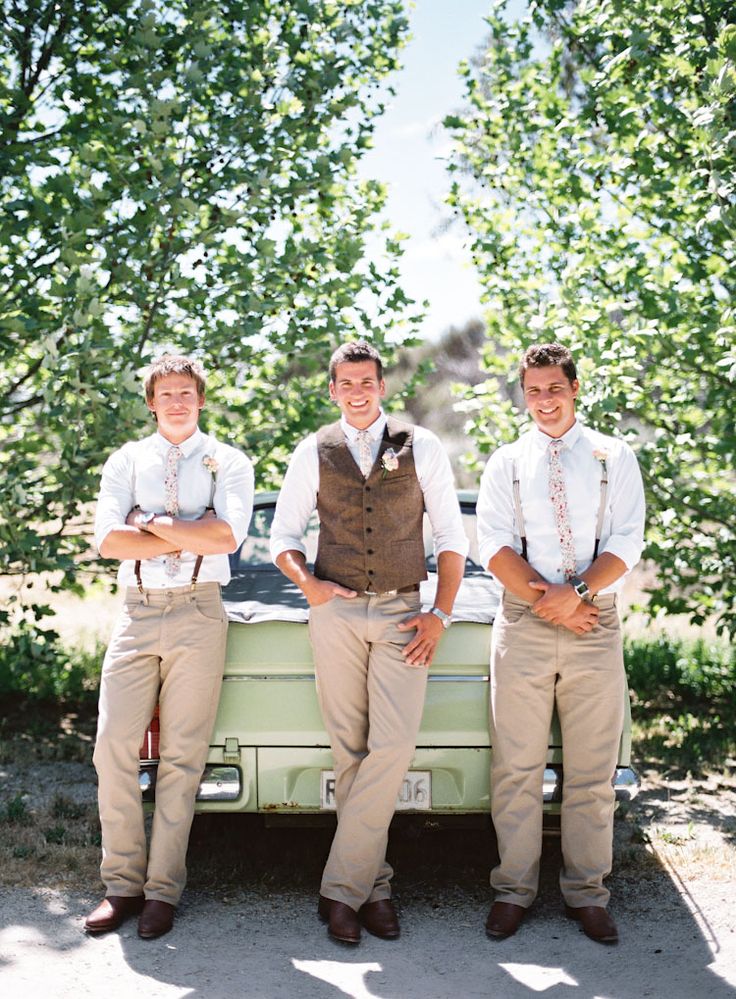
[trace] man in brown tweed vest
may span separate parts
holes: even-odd
[[[302,589],[310,606],[310,626],[319,699],[335,762],[338,826],[322,879],[318,911],[334,940],[357,944],[362,926],[378,937],[390,939],[399,936],[399,924],[391,898],[391,869],[385,858],[388,830],[399,790],[414,753],[423,708],[427,671],[444,627],[448,627],[468,548],[448,459],[435,435],[384,415],[380,403],[385,393],[381,357],[371,345],[362,341],[341,345],[330,360],[330,397],[340,407],[341,419],[303,440],[293,454],[277,506],[271,538],[271,554],[281,571]],[[422,523],[425,509],[430,520],[439,570],[435,606],[427,613],[420,612],[419,584],[426,576]],[[315,508],[321,521],[315,572],[308,570],[302,538]]]

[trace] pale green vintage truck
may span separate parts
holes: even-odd
[[[331,752],[318,707],[307,627],[308,607],[301,594],[270,562],[268,541],[277,494],[258,495],[248,538],[232,560],[233,580],[222,592],[230,621],[223,687],[208,760],[197,798],[197,811],[244,812],[291,816],[334,812],[334,779]],[[415,755],[397,803],[397,811],[444,815],[481,814],[490,812],[489,660],[492,623],[499,597],[492,577],[479,566],[475,530],[475,493],[459,492],[461,508],[471,547],[463,582],[454,610],[452,627],[444,634],[430,672],[424,713]],[[546,813],[558,812],[563,778],[560,730],[555,718],[551,727],[546,768],[540,790]],[[627,697],[624,729],[614,781],[618,800],[632,799],[638,790],[638,779],[630,763],[630,711]],[[158,745],[156,718],[141,748],[140,784],[145,801],[154,801]],[[427,534],[429,580],[421,586],[423,606],[430,607],[436,581],[430,538]],[[317,521],[307,531],[308,558],[316,549]]]

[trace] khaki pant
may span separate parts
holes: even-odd
[[[593,631],[581,636],[533,616],[530,604],[506,593],[493,628],[491,668],[492,816],[498,839],[500,863],[490,875],[497,899],[528,907],[537,893],[542,836],[542,785],[553,705],[557,706],[563,741],[563,784],[561,818],[562,869],[559,882],[565,902],[571,906],[606,905],[610,894],[602,884],[612,865],[612,831],[615,796],[612,786],[623,722],[625,679],[619,618],[613,595],[599,598],[600,619]]]
[[[146,897],[177,905],[186,881],[185,859],[197,788],[201,779],[218,704],[224,662],[227,625],[218,583],[201,583],[192,591],[184,587],[140,593],[134,588],[127,589],[125,605],[103,662],[99,704],[99,720],[94,760],[99,780],[98,798],[102,830],[101,876],[108,895],[131,896],[143,893]],[[147,857],[141,794],[138,782],[139,748],[158,699],[160,707],[160,757],[150,849]]]
[[[413,757],[424,704],[428,669],[406,666],[401,651],[416,632],[397,630],[397,624],[419,612],[419,593],[390,596],[359,596],[349,599],[337,597],[310,610],[310,635],[313,647],[318,695],[335,762],[338,825],[322,880],[321,895],[348,905],[357,911],[365,902],[389,898],[392,870],[385,858],[388,831],[401,785]]]

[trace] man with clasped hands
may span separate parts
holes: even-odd
[[[337,348],[329,364],[329,395],[341,410],[341,419],[303,440],[292,457],[278,501],[271,537],[271,555],[284,574],[302,589],[310,606],[309,624],[320,705],[334,755],[338,825],[322,878],[318,911],[333,939],[350,944],[359,943],[362,927],[386,940],[399,936],[399,923],[391,898],[391,869],[385,858],[388,829],[402,782],[413,755],[424,704],[427,672],[444,627],[448,627],[468,548],[448,458],[434,434],[384,415],[380,403],[385,393],[381,357],[370,344],[358,341]],[[438,564],[438,582],[435,605],[427,614],[420,611],[419,582],[426,578],[422,523],[425,507],[430,520]],[[309,519],[316,507],[321,524],[314,573],[307,568],[302,538]]]
[[[477,509],[481,561],[503,586],[502,603],[493,628],[491,661],[492,813],[501,861],[490,876],[496,896],[485,927],[490,938],[502,939],[516,932],[537,891],[542,828],[542,783],[552,711],[556,704],[562,732],[564,777],[561,811],[562,867],[560,885],[568,917],[579,921],[585,934],[599,943],[616,943],[617,928],[606,908],[610,894],[602,883],[612,864],[612,828],[615,797],[612,785],[623,722],[625,679],[617,598],[625,578],[638,561],[643,547],[644,499],[641,476],[633,451],[621,440],[590,430],[576,417],[575,406],[579,385],[571,352],[559,344],[532,345],[522,357],[519,377],[534,426],[513,443],[501,447],[490,457],[482,478]]]

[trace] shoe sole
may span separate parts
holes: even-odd
[[[361,923],[365,930],[373,936],[380,939],[393,940],[400,938],[400,930],[382,933],[371,929],[371,928],[364,923]]]
[[[343,937],[339,936],[328,929],[328,935],[332,940],[341,944],[349,945],[354,946],[360,943],[360,938],[353,938]]]
[[[565,912],[566,916],[571,920],[577,922],[585,935],[594,942],[609,945],[614,945],[619,942],[619,938],[618,934],[610,936],[596,936],[589,933],[582,924],[581,918],[576,914],[574,909],[566,907]]]
[[[170,926],[162,931],[148,932],[138,930],[138,936],[142,939],[148,940],[151,939],[156,939],[170,932],[173,927],[174,926]]]

